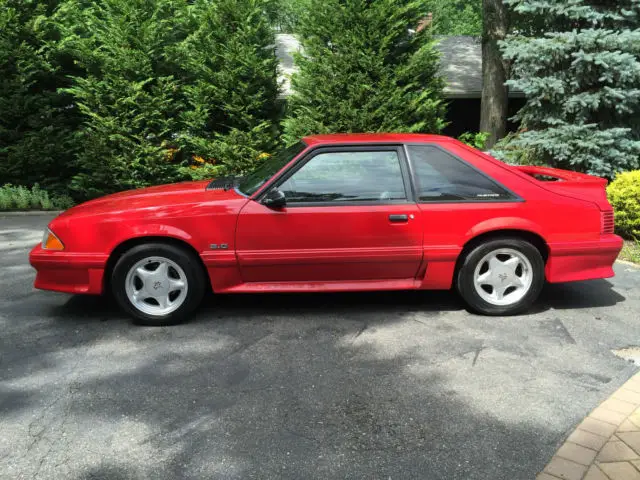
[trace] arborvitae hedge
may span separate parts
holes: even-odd
[[[74,172],[73,158],[75,153],[73,134],[79,122],[78,116],[73,109],[68,95],[59,92],[58,88],[68,85],[67,75],[73,72],[73,65],[57,56],[55,49],[51,47],[60,37],[49,17],[60,2],[56,0],[45,1],[31,0],[0,0],[0,186],[6,183],[32,185],[38,182],[45,188],[55,191],[64,191]]]
[[[295,59],[301,71],[293,77],[294,94],[289,100],[288,117],[284,123],[286,142],[292,143],[302,136],[311,133],[340,132],[439,132],[444,126],[444,104],[441,96],[443,81],[438,75],[438,56],[428,29],[414,31],[426,14],[421,8],[423,2],[408,0],[312,0],[308,12],[301,19],[297,29],[304,51]]]

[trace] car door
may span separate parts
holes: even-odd
[[[412,197],[407,165],[402,149],[397,146],[346,146],[315,149],[309,153],[256,199],[248,202],[239,215],[236,234],[236,249],[243,282],[295,282],[358,281],[414,278],[422,259],[422,225],[420,211]],[[260,200],[275,188],[285,194],[286,207],[275,209],[263,205]]]

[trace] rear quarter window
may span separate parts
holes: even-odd
[[[408,145],[407,148],[416,182],[418,202],[469,201],[505,201],[514,199],[513,195],[494,181],[453,155],[435,146],[421,145]]]

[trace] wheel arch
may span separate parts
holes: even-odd
[[[547,243],[543,237],[539,234],[530,230],[518,229],[498,229],[483,232],[467,240],[462,249],[457,259],[454,274],[454,282],[463,263],[467,255],[476,247],[488,241],[503,238],[515,238],[527,241],[533,245],[540,253],[546,266],[549,255],[549,248]]]
[[[155,235],[147,235],[127,239],[118,244],[110,253],[105,267],[103,279],[103,288],[105,292],[109,292],[109,284],[113,270],[119,259],[129,250],[137,246],[149,243],[162,243],[174,246],[174,247],[181,248],[194,254],[197,259],[202,271],[206,278],[210,280],[207,269],[204,264],[202,258],[196,248],[185,240],[174,237]]]

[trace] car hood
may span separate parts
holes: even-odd
[[[121,192],[104,196],[78,205],[62,213],[59,218],[74,216],[97,215],[111,213],[119,213],[124,211],[149,210],[159,210],[169,207],[174,208],[181,205],[238,198],[239,194],[232,190],[215,190],[207,191],[206,188],[211,180],[205,180],[156,186]]]

